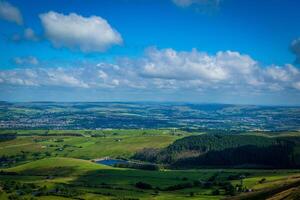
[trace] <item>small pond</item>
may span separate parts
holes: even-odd
[[[114,166],[116,164],[125,164],[129,162],[125,160],[115,159],[102,159],[104,160],[100,160],[96,161],[96,163],[110,166]]]

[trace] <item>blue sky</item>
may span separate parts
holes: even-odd
[[[108,101],[112,100],[131,101],[137,100],[211,102],[265,104],[297,104],[300,99],[300,78],[297,60],[300,55],[300,22],[299,1],[289,0],[271,0],[267,1],[251,0],[240,1],[236,0],[167,0],[163,1],[119,0],[104,1],[88,0],[58,0],[44,1],[28,0],[24,1],[10,0],[0,2],[0,96],[1,100],[18,101],[50,100],[67,101]]]

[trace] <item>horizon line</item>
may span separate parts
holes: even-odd
[[[158,103],[167,104],[186,104],[205,105],[225,105],[244,106],[265,106],[270,107],[274,106],[279,107],[300,107],[300,104],[261,104],[233,103],[212,102],[203,102],[183,101],[138,101],[140,100],[134,101],[104,101],[106,100],[98,101],[51,101],[10,101],[0,100],[0,103],[6,102],[9,103],[125,103],[123,104],[127,103],[136,104],[141,103],[160,104]]]

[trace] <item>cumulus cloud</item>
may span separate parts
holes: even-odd
[[[296,62],[299,63],[300,63],[300,38],[293,40],[291,44],[290,48],[293,54],[294,53],[296,57]]]
[[[122,38],[120,34],[114,29],[110,25],[106,20],[98,16],[84,17],[74,13],[67,15],[61,14],[56,12],[50,11],[50,12],[39,15],[44,29],[46,37],[48,38],[55,47],[66,47],[74,50],[78,49],[84,52],[102,52],[106,50],[110,47],[114,45],[120,45],[122,42]]]
[[[16,23],[19,25],[22,25],[23,23],[23,19],[21,13],[18,8],[17,8],[9,3],[5,1],[0,1],[0,18],[1,18],[8,21]]]
[[[178,52],[172,49],[159,50],[155,48],[151,48],[146,51],[146,58],[140,63],[143,67],[142,75],[146,76],[159,78],[164,79],[200,80],[209,81],[215,82],[230,79],[238,69],[242,75],[247,73],[255,68],[256,62],[248,56],[243,56],[236,52],[227,51],[225,52],[219,52],[214,56],[210,56],[204,52],[198,52],[195,48],[190,52]]]
[[[167,49],[159,50],[155,48],[151,48],[147,50],[144,58],[136,61],[134,61],[136,66],[140,66],[139,74],[144,77],[154,79],[159,79],[158,84],[164,85],[164,79],[168,86],[172,83],[174,87],[188,87],[206,89],[224,88],[260,90],[277,90],[291,88],[299,89],[293,84],[300,80],[299,70],[292,65],[278,66],[273,65],[269,66],[262,66],[256,61],[247,55],[240,54],[239,52],[225,51],[218,52],[214,55],[209,55],[204,52],[200,52],[194,49],[190,52],[179,52],[172,49]]]
[[[44,72],[47,78],[44,83],[42,82],[38,84],[41,84],[57,86],[64,86],[64,85],[72,87],[76,87],[87,88],[89,87],[84,81],[77,78],[76,75],[76,70],[74,74],[71,74],[67,73],[62,69],[60,68],[52,70],[44,71],[43,70],[43,74]]]
[[[19,65],[35,65],[39,64],[39,62],[37,58],[33,56],[30,56],[26,57],[16,57],[14,58],[14,62]]]
[[[4,70],[0,71],[0,78],[3,84],[23,86],[37,86],[41,87],[46,86],[65,87],[82,88],[112,88],[120,84],[119,79],[120,77],[114,68],[110,68],[111,64],[105,64],[105,68],[103,63],[99,65],[90,67],[66,68],[57,67],[59,68],[32,68],[9,70]]]
[[[84,67],[62,68],[38,68],[11,70],[1,70],[0,77],[3,85],[31,85],[36,86],[75,87],[88,89],[93,88],[118,88],[122,90],[131,89],[141,91],[163,91],[167,90],[178,91],[196,91],[209,92],[214,91],[218,93],[231,92],[235,91],[249,93],[267,93],[285,91],[289,91],[300,92],[300,70],[291,64],[280,66],[273,65],[267,66],[262,66],[255,60],[249,56],[238,52],[228,51],[220,51],[213,55],[208,54],[194,49],[190,51],[177,51],[173,49],[164,49],[150,48],[145,51],[145,55],[139,58],[133,59],[126,58],[120,59],[113,64],[109,63],[101,63]]]

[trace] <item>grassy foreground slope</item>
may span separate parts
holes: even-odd
[[[55,196],[68,198],[97,199],[184,199],[190,196],[191,192],[195,193],[195,197],[191,197],[191,199],[207,198],[214,199],[219,199],[223,196],[213,196],[210,189],[204,189],[197,187],[193,187],[185,189],[173,191],[160,191],[156,194],[156,187],[162,187],[166,188],[171,186],[185,183],[189,183],[195,180],[202,179],[207,179],[216,172],[214,170],[201,172],[192,170],[190,171],[146,171],[126,169],[114,168],[97,164],[84,160],[69,158],[58,158],[48,158],[35,161],[15,167],[7,169],[0,175],[0,182],[12,180],[22,183],[34,183],[39,189],[46,187],[45,191],[43,195],[33,197],[39,199],[51,199]],[[145,190],[135,187],[135,184],[140,181],[144,181],[152,185],[154,189],[147,189]],[[11,193],[3,192],[1,197],[4,199],[19,191],[14,189]],[[61,186],[68,192],[64,193],[60,192],[56,192]],[[26,197],[32,197],[34,192],[31,191]],[[50,192],[54,190],[55,192]]]
[[[241,181],[235,178],[243,174],[247,176],[243,180],[244,186],[256,192],[267,190],[288,183],[293,183],[300,180],[300,170],[257,170],[229,169],[225,170],[213,169],[191,170],[174,170],[146,171],[130,169],[123,169],[104,166],[84,160],[71,158],[63,158],[57,157],[43,159],[6,169],[0,175],[0,183],[2,190],[0,194],[0,199],[6,199],[10,198],[21,199],[72,199],[76,198],[83,199],[139,199],[143,200],[150,199],[156,200],[169,199],[217,199],[230,198],[221,185],[229,181],[233,185],[239,184]],[[151,188],[140,188],[135,186],[139,181],[151,185]],[[8,184],[11,191],[6,189]],[[11,180],[15,180],[13,184]],[[218,189],[219,193],[215,193]]]

